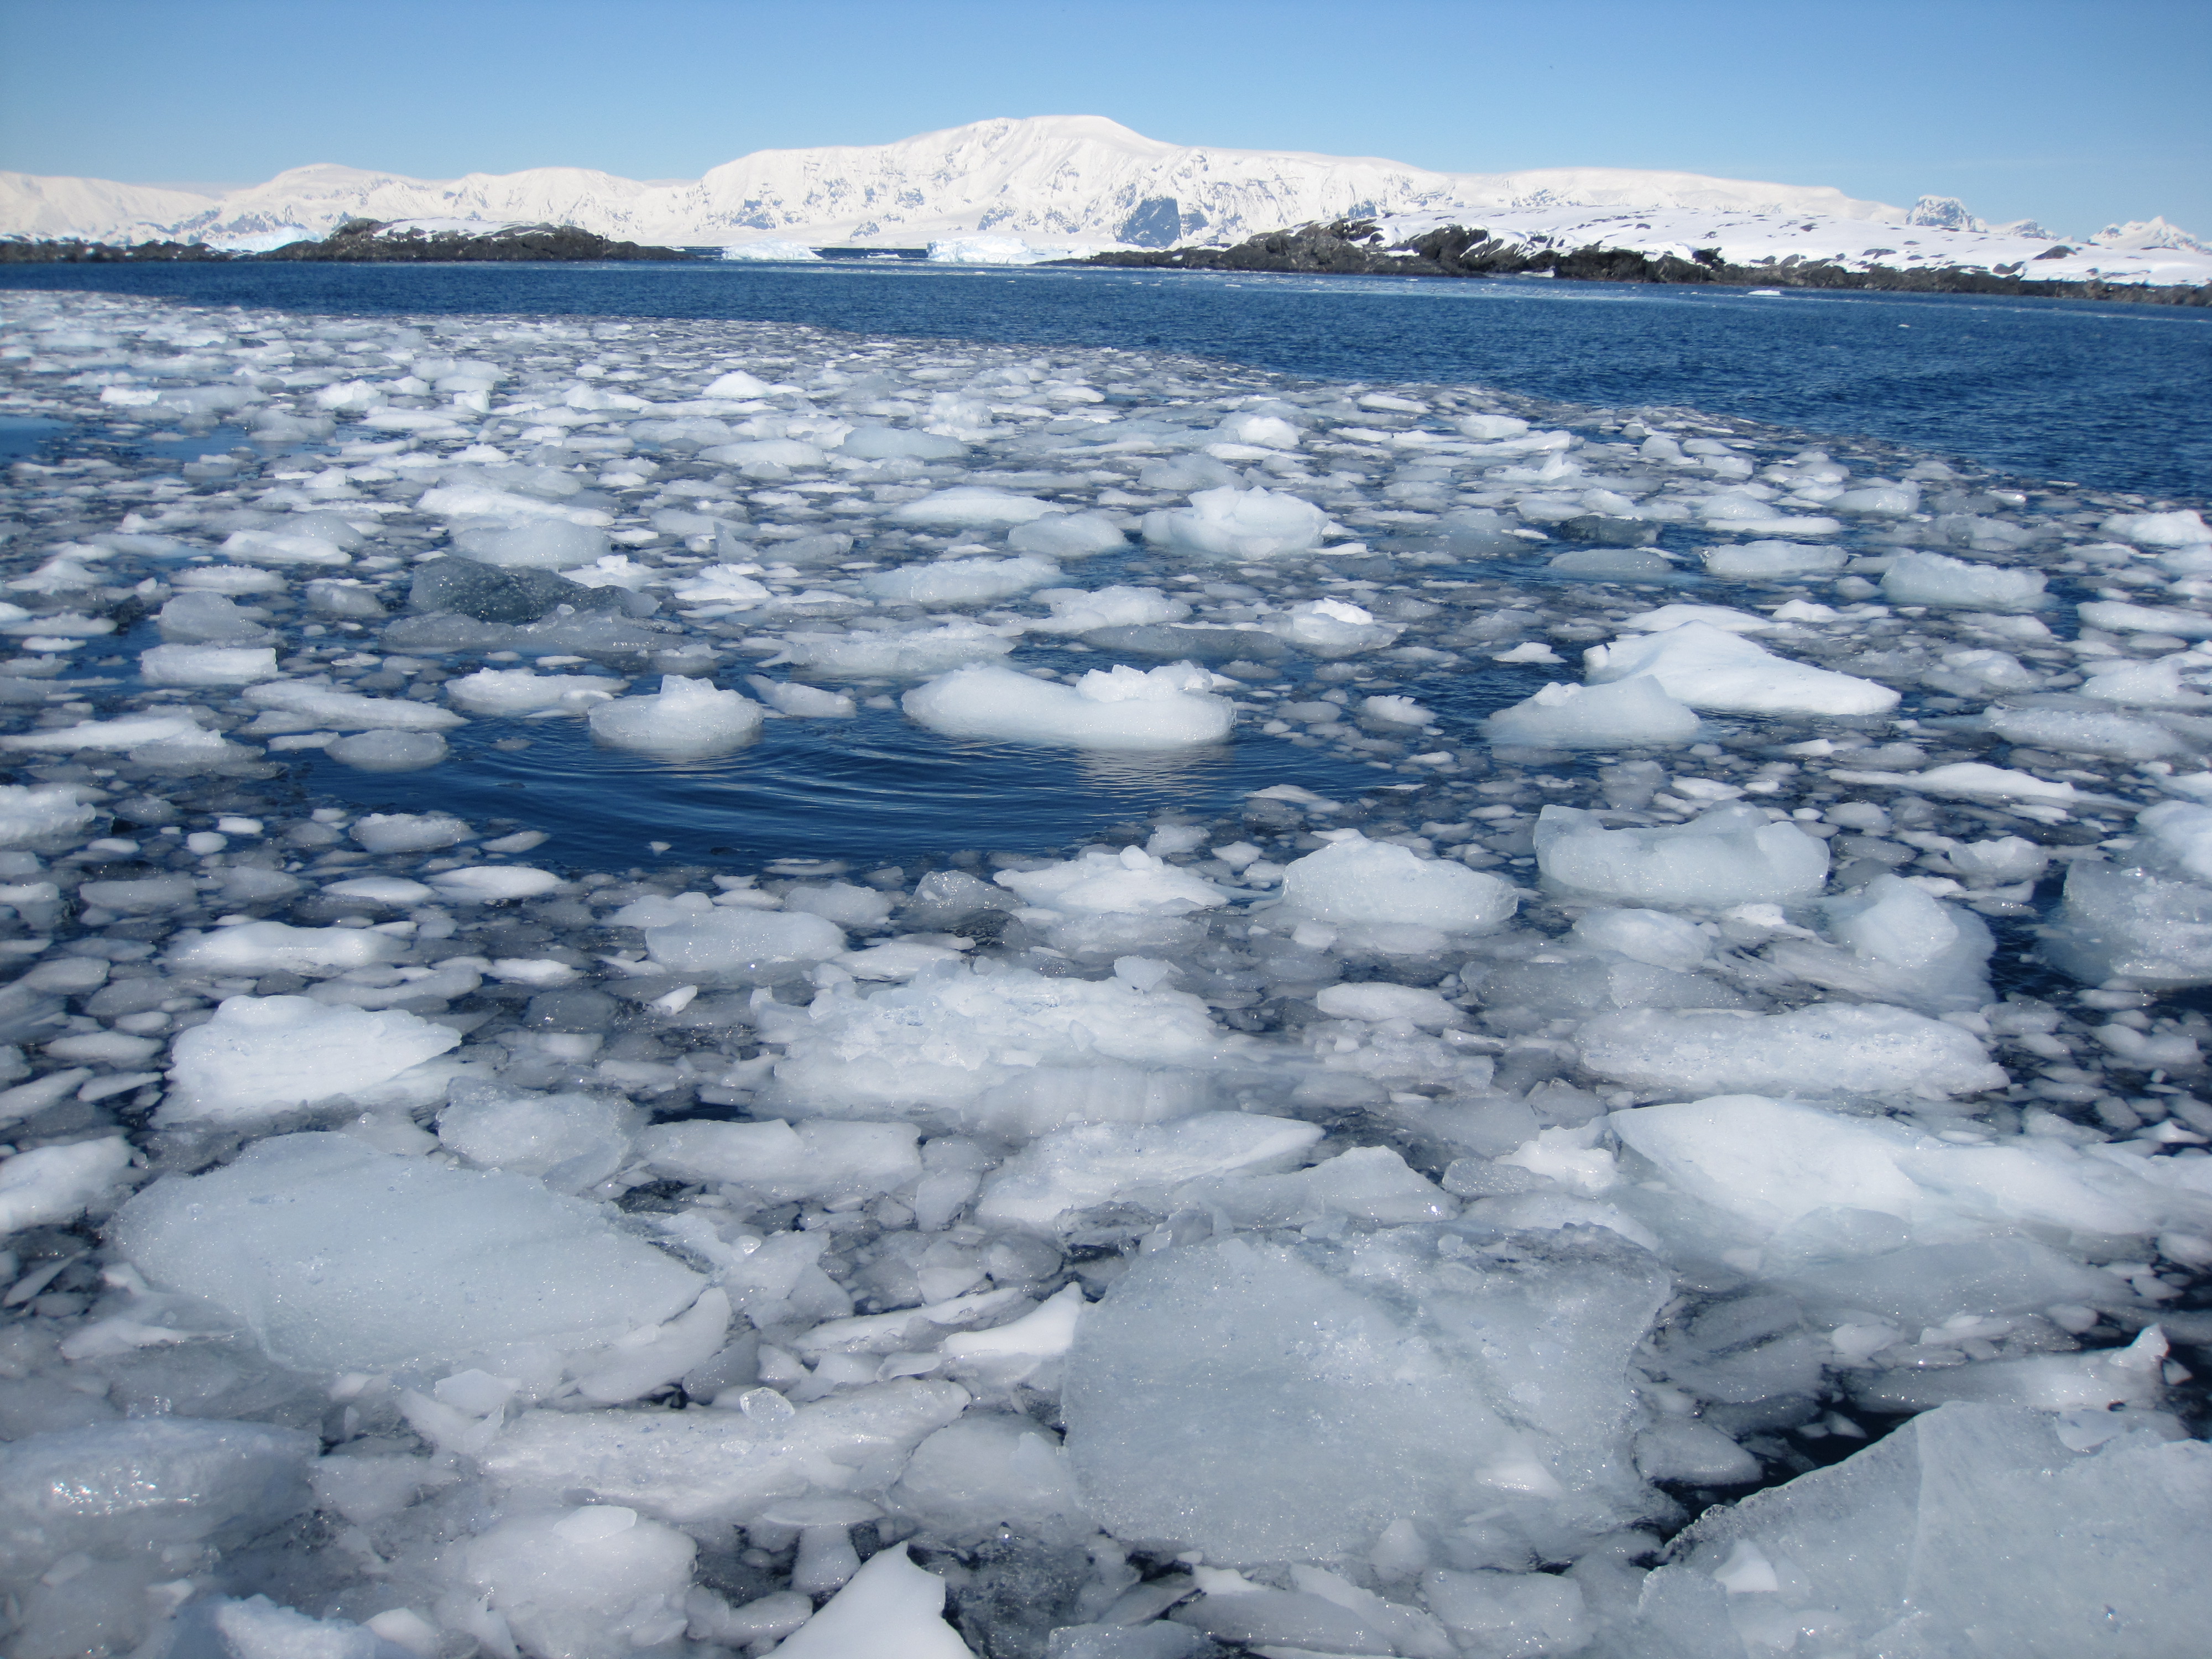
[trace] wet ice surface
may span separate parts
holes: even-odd
[[[2190,504],[1962,474],[1926,458],[1668,410],[1571,409],[1459,386],[1317,383],[1141,353],[918,343],[742,323],[337,319],[21,295],[5,309],[6,416],[64,425],[10,475],[0,867],[7,1324],[0,1329],[0,1547],[10,1654],[726,1655],[1571,1655],[2190,1651],[2212,1501],[2198,1389],[2212,1208],[2200,988],[2212,983],[2212,536]]]

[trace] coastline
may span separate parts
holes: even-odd
[[[1651,284],[1711,285],[1974,294],[2189,306],[2212,306],[2212,285],[2049,281],[1958,265],[1906,270],[1879,265],[1862,269],[1794,257],[1749,264],[1727,264],[1716,250],[1700,249],[1691,260],[1594,245],[1575,249],[1531,248],[1492,237],[1480,228],[1443,227],[1401,243],[1384,246],[1381,232],[1371,220],[1340,220],[1255,236],[1228,247],[1104,252],[1054,264],[1169,270],[1461,278],[1547,274],[1565,280]]]

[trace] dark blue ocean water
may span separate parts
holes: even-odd
[[[1881,438],[2018,475],[2195,501],[2212,495],[2212,309],[1991,297],[1663,287],[1550,281],[1343,278],[939,266],[902,261],[860,264],[360,265],[260,264],[0,267],[0,288],[70,288],[341,314],[460,313],[744,319],[923,337],[1163,349],[1327,379],[1480,383],[1540,398],[1598,405],[1680,405],[1825,434]]]

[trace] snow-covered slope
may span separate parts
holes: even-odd
[[[1100,116],[992,119],[882,145],[759,151],[712,169],[697,181],[647,184],[587,169],[559,167],[434,181],[327,164],[297,168],[218,198],[101,181],[0,173],[0,234],[131,240],[175,236],[246,248],[326,232],[349,216],[421,222],[566,222],[607,236],[665,245],[741,245],[757,241],[891,246],[996,236],[1063,250],[1230,241],[1311,221],[1380,216],[1395,226],[1466,222],[1513,238],[1680,251],[1717,245],[1732,262],[1795,254],[1856,264],[2001,264],[2033,261],[2053,244],[2036,226],[1986,227],[1951,198],[1924,198],[1911,210],[1851,198],[1836,190],[1668,172],[1578,167],[1492,173],[1442,173],[1384,159],[1183,146],[1152,140]],[[2034,276],[2164,281],[2212,280],[2212,256],[2187,234],[2159,220],[2110,228],[2075,255],[2035,266]]]
[[[295,226],[320,234],[346,217],[568,222],[599,234],[649,241],[710,245],[771,235],[817,243],[907,244],[978,232],[1153,247],[1194,237],[1231,240],[1318,217],[1565,202],[1808,212],[1856,221],[1897,222],[1902,210],[1831,190],[1630,169],[1561,168],[1497,174],[1447,174],[1382,159],[1179,146],[1147,138],[1102,117],[1075,116],[991,120],[882,145],[760,151],[711,170],[697,182],[647,185],[584,169],[551,167],[436,182],[331,165],[301,167],[216,200],[105,182],[0,174],[0,233],[97,236],[191,235],[219,243]]]
[[[2212,250],[2161,221],[2111,228],[2084,242],[2062,242],[2031,226],[1984,227],[1968,216],[1967,228],[1927,223],[1875,223],[1820,214],[1680,208],[1592,208],[1577,204],[1489,211],[1462,208],[1384,217],[1377,222],[1392,243],[1449,224],[1478,226],[1504,242],[1565,250],[1601,246],[1687,259],[1700,249],[1717,249],[1723,263],[1739,266],[1796,258],[1808,264],[1831,263],[1855,270],[1965,267],[2038,280],[2193,284],[2212,283]]]

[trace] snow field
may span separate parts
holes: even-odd
[[[68,453],[11,471],[1,798],[0,1568],[10,1653],[696,1659],[757,1655],[1201,1656],[1222,1650],[1458,1656],[1967,1650],[1986,1625],[2017,1651],[2180,1652],[2212,1607],[2183,1561],[2212,1524],[2199,1438],[2212,1193],[2203,1015],[2178,994],[2212,982],[2212,817],[2203,520],[2185,505],[1997,482],[1898,453],[1824,450],[1680,411],[1569,411],[1451,387],[1328,387],[1118,352],[1037,354],[724,325],[321,319],[27,295],[4,309],[9,409],[143,417],[110,389],[203,387],[272,451],[129,470]],[[978,825],[930,860],[581,867],[562,840],[465,807],[471,743],[581,716],[599,742],[684,760],[906,718],[918,744],[1019,744],[1080,769],[1273,757],[1272,781],[1079,846],[1009,851]],[[302,794],[300,756],[435,769],[375,812]],[[1595,521],[1668,536],[1668,574],[1558,563]]]

